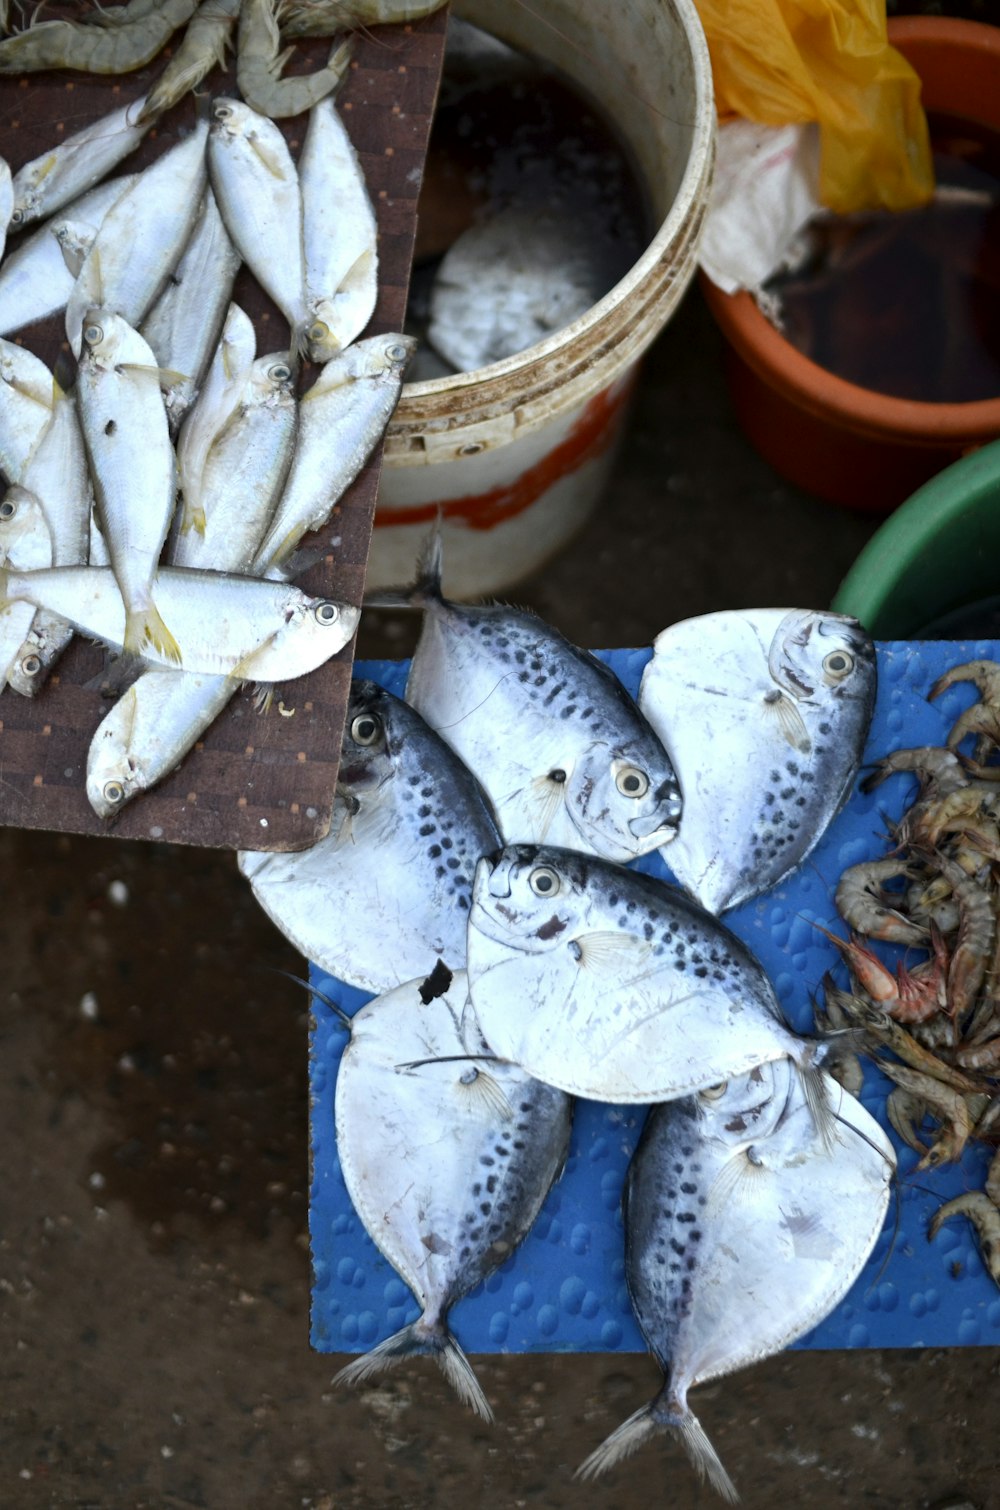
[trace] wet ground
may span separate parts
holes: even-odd
[[[307,1000],[271,967],[302,971],[302,962],[258,909],[230,854],[5,830],[0,835],[7,902],[0,921],[0,1143],[6,1155],[0,1198],[0,1505],[5,1510],[174,1510],[347,1510],[351,1507],[570,1506],[713,1505],[674,1446],[656,1443],[597,1487],[572,1483],[572,1471],[609,1430],[650,1397],[658,1372],[643,1356],[483,1357],[475,1365],[498,1418],[488,1429],[468,1415],[425,1359],[350,1397],[330,1390],[339,1359],[308,1350],[307,1151]],[[823,505],[787,487],[747,446],[728,411],[718,337],[694,289],[650,354],[611,492],[571,549],[513,594],[586,646],[643,645],[669,621],[723,606],[826,603],[877,522]],[[696,1410],[748,1506],[1000,1507],[999,1349],[786,1354],[698,1392]],[[405,655],[411,627],[400,617],[363,629],[362,655]]]

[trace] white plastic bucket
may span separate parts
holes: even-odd
[[[593,100],[627,144],[659,229],[629,273],[583,316],[528,350],[487,367],[432,381],[407,384],[387,432],[368,573],[369,588],[411,581],[420,546],[439,510],[443,520],[446,592],[455,597],[489,594],[529,574],[566,542],[594,508],[608,476],[639,359],[669,318],[693,277],[714,159],[715,117],[708,51],[693,0],[529,0],[454,0],[454,12],[522,51],[556,67]]]

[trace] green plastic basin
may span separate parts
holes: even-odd
[[[859,619],[873,636],[880,639],[916,638],[923,627],[958,608],[1000,595],[1000,441],[994,441],[947,468],[912,494],[871,538],[838,588],[832,607]]]

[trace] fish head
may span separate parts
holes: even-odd
[[[781,1058],[758,1065],[748,1072],[700,1090],[695,1098],[704,1134],[734,1148],[746,1147],[771,1136],[782,1122],[794,1097],[797,1071],[789,1058]]]
[[[147,342],[125,319],[106,308],[92,307],[85,312],[81,327],[81,364],[107,372],[126,365],[155,369],[155,359]]]
[[[294,402],[295,369],[288,351],[271,353],[254,360],[250,368],[249,381],[249,402],[258,405],[283,406]]]
[[[565,794],[567,812],[587,847],[602,857],[623,864],[666,844],[676,836],[683,805],[678,781],[666,753],[652,739],[643,745],[613,747],[605,743],[593,743],[569,771]]]
[[[514,844],[479,860],[473,884],[469,926],[490,939],[524,953],[539,954],[565,947],[584,922],[588,909],[587,886],[587,856],[549,846]]]
[[[121,696],[106,715],[90,744],[87,761],[86,790],[90,805],[98,816],[106,820],[112,820],[143,787],[141,769],[132,745],[132,736],[136,715],[136,693],[133,686]]]
[[[338,775],[338,792],[346,796],[356,796],[377,790],[395,775],[395,765],[392,730],[392,698],[373,681],[355,679],[351,685],[341,751],[340,769]]]
[[[0,564],[11,561],[21,570],[51,567],[52,562],[52,539],[43,507],[37,496],[15,483],[8,488],[0,503]]]
[[[867,698],[874,692],[875,650],[873,641],[858,621],[848,616],[824,611],[792,610],[779,624],[768,652],[768,668],[772,678],[781,688],[798,701],[822,704],[834,700]]]
[[[279,634],[295,634],[303,665],[316,666],[338,653],[352,639],[360,619],[360,609],[353,605],[327,598],[309,597],[299,594],[293,589],[294,596],[290,596],[285,628]]]

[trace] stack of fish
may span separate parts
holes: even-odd
[[[20,693],[35,694],[75,629],[126,655],[114,679],[135,678],[94,735],[88,765],[87,795],[105,818],[172,770],[244,681],[283,682],[312,670],[349,643],[359,619],[358,606],[311,596],[290,583],[298,541],[326,519],[381,437],[398,397],[414,342],[396,333],[360,340],[377,297],[376,224],[360,165],[331,99],[314,105],[297,165],[278,126],[237,99],[216,99],[211,115],[140,174],[98,182],[139,143],[152,121],[140,99],[21,167],[11,181],[11,224],[20,230],[48,217],[0,266],[0,329],[6,335],[62,309],[77,373],[61,386],[28,347],[0,340],[0,466],[13,489],[0,507],[0,677]],[[257,356],[253,325],[231,297],[236,272],[244,261],[290,326],[287,348]],[[295,397],[301,359],[322,365],[314,383]]]
[[[638,1322],[665,1374],[664,1388],[585,1462],[582,1474],[600,1473],[661,1428],[676,1433],[699,1471],[730,1499],[736,1492],[686,1400],[689,1387],[776,1351],[814,1326],[846,1293],[873,1247],[886,1210],[894,1154],[876,1122],[825,1071],[824,1045],[798,1037],[785,1024],[771,984],[749,950],[692,894],[628,867],[665,846],[667,861],[684,842],[720,896],[749,895],[746,850],[757,843],[753,889],[764,891],[801,860],[848,791],[857,770],[874,696],[874,647],[857,624],[838,615],[801,612],[711,616],[674,652],[681,625],[658,640],[642,699],[663,737],[604,666],[533,616],[503,607],[460,607],[441,598],[439,557],[433,549],[415,590],[378,600],[424,607],[424,628],[401,703],[371,683],[353,687],[333,832],[305,855],[242,853],[240,864],[269,915],[322,968],[381,996],[343,1026],[350,1036],[337,1085],[337,1142],[344,1179],[371,1237],[418,1297],[421,1317],[348,1366],[341,1379],[356,1382],[416,1351],[434,1354],[464,1399],[486,1417],[490,1409],[446,1324],[449,1307],[503,1262],[526,1233],[566,1153],[571,1097],[654,1107],[626,1181],[626,1279]],[[705,858],[715,784],[727,780],[744,795],[742,831],[734,808]],[[695,720],[695,754],[675,732]],[[762,771],[773,800],[750,801]],[[669,672],[687,685],[661,697]],[[718,711],[693,711],[710,690]]]

